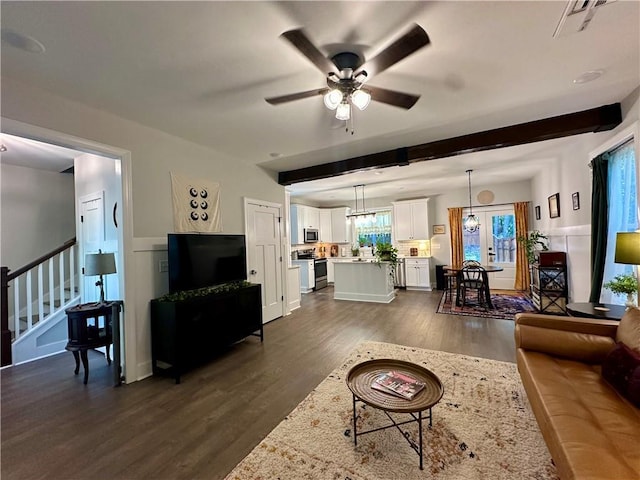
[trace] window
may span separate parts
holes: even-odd
[[[378,242],[391,243],[391,226],[392,222],[391,217],[391,210],[386,210],[382,211],[377,211],[374,219],[360,220],[356,220],[355,227],[356,237],[359,244],[369,246],[375,246]]]
[[[616,232],[630,232],[638,229],[637,204],[636,167],[634,144],[632,140],[615,149],[609,152],[608,171],[608,187],[607,192],[609,204],[609,214],[607,236],[607,247],[603,283],[610,281],[617,275],[634,273],[634,266],[615,263]],[[626,295],[615,295],[607,289],[602,288],[601,299],[602,303],[625,304]]]

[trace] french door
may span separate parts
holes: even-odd
[[[484,265],[490,265],[502,268],[502,271],[490,273],[489,281],[491,289],[514,289],[515,281],[516,242],[515,223],[515,217],[513,207],[503,207],[496,208],[488,207],[484,209],[474,209],[474,214],[478,216],[481,225],[475,232],[471,233],[463,230],[464,260],[475,260]]]

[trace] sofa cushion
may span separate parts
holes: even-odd
[[[635,405],[640,407],[640,353],[633,350],[620,341],[615,348],[607,355],[602,365],[602,376],[623,396],[629,400]]]
[[[635,351],[640,352],[640,308],[632,307],[625,311],[617,330],[616,337],[616,342],[621,342]]]

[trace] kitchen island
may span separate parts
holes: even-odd
[[[391,273],[392,266],[390,262],[383,262],[377,263],[371,260],[354,260],[350,262],[340,262],[334,264],[334,300],[345,300],[384,303],[390,303],[395,298],[394,283]]]

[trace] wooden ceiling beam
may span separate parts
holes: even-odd
[[[405,165],[412,163],[493,149],[513,146],[586,133],[611,130],[621,123],[622,117],[620,102],[587,110],[495,129],[398,149],[278,173],[279,184],[286,185],[336,176],[364,170]]]

